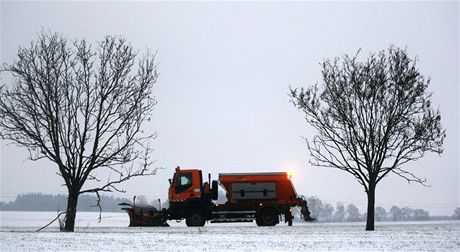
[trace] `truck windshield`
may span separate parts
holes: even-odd
[[[177,177],[176,186],[176,193],[181,193],[192,185],[192,173],[180,173],[182,174],[177,174],[176,179]]]

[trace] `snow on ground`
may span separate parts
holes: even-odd
[[[172,227],[142,227],[128,228],[128,216],[123,213],[104,213],[102,223],[97,223],[97,213],[78,213],[76,233],[60,233],[56,225],[39,232],[33,232],[39,227],[44,225],[56,216],[56,213],[31,212],[0,212],[1,216],[0,231],[0,251],[21,251],[28,250],[39,251],[72,250],[76,251],[143,250],[166,251],[305,251],[332,250],[374,251],[391,250],[414,251],[460,251],[460,221],[377,223],[375,232],[365,232],[365,223],[307,223],[295,222],[291,228],[284,224],[273,227],[257,227],[255,223],[213,224],[207,223],[205,227],[195,228],[186,227],[184,223],[169,222]]]

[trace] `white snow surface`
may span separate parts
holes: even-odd
[[[285,224],[280,224],[274,227],[259,227],[254,223],[248,223],[216,224],[206,223],[205,227],[193,228],[185,226],[184,222],[178,223],[174,221],[168,222],[172,227],[127,227],[129,222],[128,217],[125,213],[103,213],[101,223],[97,222],[98,213],[91,213],[83,212],[77,213],[76,232],[72,233],[64,233],[59,231],[56,223],[38,233],[34,231],[40,227],[45,225],[56,216],[55,212],[0,212],[0,251],[147,251],[301,251],[344,251],[460,251],[460,221],[419,222],[398,222],[376,223],[375,232],[364,231],[365,223],[312,223],[294,222],[294,226],[290,227]]]

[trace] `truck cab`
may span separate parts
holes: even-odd
[[[211,182],[209,176],[209,182],[203,182],[202,171],[198,169],[187,169],[183,170],[177,167],[172,179],[170,179],[170,186],[168,190],[169,207],[168,214],[170,219],[186,219],[186,224],[189,226],[203,226],[206,220],[210,220],[211,218],[212,201],[217,199],[218,184],[216,180],[212,182],[214,188],[210,188],[209,183]]]
[[[192,169],[182,170],[177,166],[173,177],[170,181],[170,187],[168,192],[168,196],[169,202],[183,202],[187,200],[194,199],[200,199],[202,196],[202,174],[201,170],[196,169]]]

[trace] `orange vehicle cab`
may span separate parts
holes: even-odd
[[[168,196],[170,202],[183,202],[194,198],[199,200],[202,196],[202,174],[201,170],[197,169],[192,169],[182,170],[178,167],[177,167],[173,177],[172,182],[170,179],[170,186]]]

